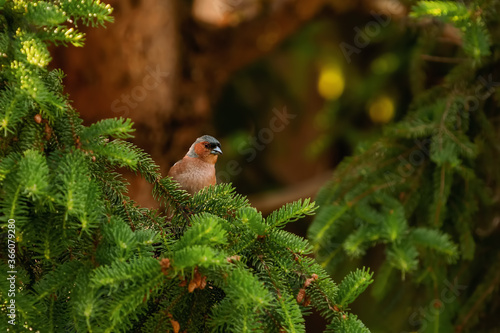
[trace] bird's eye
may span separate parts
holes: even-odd
[[[205,146],[205,148],[210,149],[211,147],[212,146],[208,143],[206,143]]]

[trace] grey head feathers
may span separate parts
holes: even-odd
[[[204,135],[200,137],[194,142],[197,143],[207,141],[207,142],[217,144],[220,146],[220,142],[215,138],[209,135]]]
[[[204,135],[200,137],[196,139],[196,140],[191,146],[187,154],[187,156],[192,157],[198,157],[198,153],[197,155],[195,151],[195,146],[197,143],[204,142],[208,142],[208,145],[209,144],[213,154],[222,154],[220,142],[215,138],[209,135]]]

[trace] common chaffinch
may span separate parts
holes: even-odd
[[[203,135],[194,142],[185,156],[173,165],[167,174],[178,182],[182,188],[192,195],[207,186],[216,184],[215,165],[219,155],[222,154],[221,146],[219,141],[210,135]]]

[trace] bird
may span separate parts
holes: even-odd
[[[218,156],[222,154],[221,145],[217,139],[209,135],[203,135],[195,140],[184,157],[173,165],[167,174],[180,184],[180,188],[193,195],[202,189],[207,186],[216,184],[215,166]]]

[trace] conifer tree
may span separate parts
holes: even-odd
[[[499,97],[498,48],[500,4],[496,1],[473,0],[464,2],[444,1],[414,1],[409,15],[418,33],[418,46],[409,75],[413,91],[413,100],[403,119],[385,128],[384,136],[372,142],[362,144],[353,156],[345,159],[334,173],[333,178],[315,198],[320,208],[308,232],[319,261],[330,272],[346,261],[361,258],[370,250],[377,254],[382,249],[384,258],[376,273],[372,293],[378,308],[391,315],[387,318],[393,331],[444,332],[485,332],[498,325],[497,315],[500,280],[500,248],[497,239],[499,174],[498,169],[498,118]],[[461,45],[448,57],[441,56],[438,39],[445,27],[457,35]],[[439,83],[429,86],[426,80],[426,63],[428,59],[441,62],[444,67],[449,69]]]
[[[112,21],[110,6],[96,0],[60,1],[0,0],[0,215],[0,276],[1,313],[0,330],[12,332],[245,332],[304,332],[304,317],[314,309],[327,319],[329,332],[370,332],[349,310],[349,305],[372,281],[370,272],[365,269],[355,270],[338,285],[311,256],[312,248],[307,240],[283,230],[286,224],[314,213],[316,205],[308,199],[285,205],[265,218],[227,183],[209,187],[192,196],[181,190],[173,180],[160,175],[159,168],[146,153],[126,140],[133,135],[132,121],[125,119],[106,119],[85,127],[63,92],[62,71],[46,69],[51,59],[47,44],[83,46],[84,36],[76,25],[98,26]],[[152,184],[154,197],[170,209],[172,217],[168,218],[159,211],[139,207],[127,195],[126,183],[118,168],[127,168],[139,174]]]

